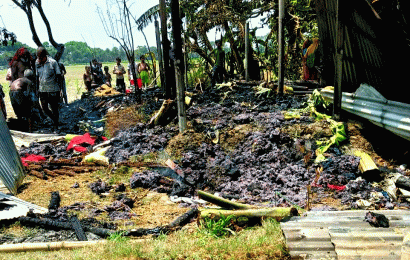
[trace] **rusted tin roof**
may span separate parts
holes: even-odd
[[[409,36],[410,30],[406,22],[410,20],[410,1],[375,0],[373,4],[366,0],[356,1],[350,0],[315,0],[315,5],[320,39],[323,56],[324,71],[323,75],[328,85],[333,85],[335,66],[335,53],[337,17],[340,17],[344,30],[344,51],[342,85],[342,92],[354,92],[361,83],[366,83],[376,88],[387,99],[401,102],[410,103],[407,97],[403,95],[408,81],[408,74],[410,55]],[[340,6],[338,11],[338,1]]]

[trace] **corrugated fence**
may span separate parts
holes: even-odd
[[[19,185],[21,184],[25,176],[25,172],[19,155],[11,136],[11,134],[4,117],[1,113],[0,118],[0,178],[3,183],[8,189],[11,193],[15,194]]]

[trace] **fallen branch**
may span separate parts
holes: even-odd
[[[252,209],[256,207],[252,207],[254,206],[239,203],[233,202],[229,200],[222,198],[200,190],[198,190],[198,197],[206,201],[210,202],[223,208],[230,209]]]
[[[161,226],[153,228],[142,228],[130,230],[123,234],[125,236],[135,236],[154,235],[166,234],[174,231],[177,230],[191,221],[192,219],[197,217],[200,211],[196,208],[191,208],[191,209],[182,215],[169,224],[165,226]]]
[[[67,222],[56,221],[51,219],[45,218],[39,219],[41,218],[22,217],[18,218],[18,219],[22,225],[34,227],[38,227],[39,226],[50,229],[55,229],[59,230],[61,229],[70,230],[74,229],[71,223]],[[107,237],[116,232],[117,231],[102,228],[98,228],[87,226],[82,226],[84,230],[85,231],[90,232],[102,237]]]

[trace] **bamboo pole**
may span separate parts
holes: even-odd
[[[210,218],[216,220],[222,217],[221,216],[225,217],[232,216],[236,219],[241,218],[253,219],[256,218],[260,219],[273,218],[279,221],[286,217],[294,216],[298,216],[298,211],[294,208],[281,208],[277,207],[275,208],[264,208],[258,209],[236,210],[212,209],[202,209],[200,216],[202,218]]]
[[[229,200],[222,198],[216,196],[206,192],[199,190],[197,191],[199,198],[200,198],[207,201],[219,206],[223,208],[232,209],[252,209],[256,207],[252,207],[254,206],[239,203],[233,202]]]
[[[102,245],[106,244],[108,242],[105,240],[101,240],[99,241],[65,241],[59,242],[37,243],[28,243],[12,244],[0,245],[0,253],[6,253],[32,251],[49,251],[65,249],[73,249],[82,248],[87,246]]]

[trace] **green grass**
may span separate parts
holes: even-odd
[[[284,259],[286,256],[286,249],[284,240],[279,223],[273,220],[265,220],[262,226],[246,229],[228,237],[221,238],[217,238],[199,231],[194,231],[182,230],[169,235],[161,235],[155,239],[137,240],[127,239],[118,234],[112,236],[105,245],[85,248],[70,251],[40,252],[35,252],[4,254],[0,255],[0,259],[99,259],[222,259]]]
[[[216,221],[210,218],[206,218],[200,221],[200,231],[205,232],[203,233],[214,237],[222,237],[230,235],[236,233],[231,229],[230,228],[231,220],[233,216],[231,215],[227,217],[226,217],[222,215],[220,219]]]

